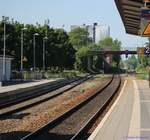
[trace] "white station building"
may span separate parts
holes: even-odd
[[[5,80],[7,81],[9,81],[11,77],[11,61],[14,59],[10,56],[6,56],[5,61]],[[0,55],[0,81],[3,81],[4,80],[3,77],[3,57],[4,56]]]
[[[99,43],[99,41],[104,39],[108,37],[110,37],[110,27],[107,25],[99,25],[96,23],[92,24],[94,25],[85,25],[87,24],[79,25],[73,25],[71,26],[71,30],[72,30],[79,27],[82,28],[88,29],[87,30],[89,34],[89,36],[95,43]]]

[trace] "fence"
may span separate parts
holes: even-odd
[[[42,79],[42,77],[43,73],[41,72],[29,72],[23,71],[25,72],[12,72],[11,77],[11,79],[16,80],[14,79],[19,80],[38,80]]]

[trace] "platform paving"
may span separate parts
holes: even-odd
[[[148,85],[148,81],[144,80],[136,80],[132,77],[128,77],[130,78],[127,78],[121,92],[119,96],[115,102],[96,129],[89,138],[89,140],[150,140],[150,89]]]
[[[148,88],[148,82],[146,81],[137,81],[138,89],[140,93],[140,111],[141,109],[140,118],[140,133],[143,138],[144,136],[146,140],[150,140],[150,88]]]

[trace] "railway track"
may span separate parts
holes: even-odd
[[[8,104],[7,102],[5,107],[3,103],[4,108],[0,110],[0,118],[3,118],[14,113],[17,113],[24,110],[32,107],[47,101],[56,97],[70,90],[75,87],[92,78],[94,76],[88,75],[90,76],[86,76],[82,78],[74,80],[68,84],[63,87],[56,86],[56,87],[55,91],[51,92],[47,92],[46,94],[38,96],[33,98],[29,98],[28,100],[24,100],[20,103],[15,101],[15,104],[13,105],[14,101],[10,102],[9,103],[9,104],[13,106],[10,107],[8,107]]]
[[[57,82],[56,81],[54,82],[41,85],[35,86],[36,87],[31,87],[26,89],[22,89],[20,90],[14,91],[0,95],[0,109],[2,109],[19,103],[27,100],[32,99],[36,97],[40,96],[44,94],[46,94],[57,89],[65,86],[72,83],[85,78],[89,76],[84,76],[86,77],[79,77],[72,79],[61,80]]]
[[[32,132],[21,139],[22,140],[31,140],[29,139],[36,140],[47,140],[51,139],[60,140],[67,140],[82,139],[80,138],[84,135],[86,140],[87,136],[87,131],[90,126],[101,113],[110,101],[119,88],[120,86],[121,80],[119,76],[117,75],[116,75],[112,77],[112,78],[102,89],[96,92],[82,102],[72,108],[68,111],[63,114],[57,118],[49,122],[40,128],[33,132]]]

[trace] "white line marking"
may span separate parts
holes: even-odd
[[[134,101],[133,106],[132,115],[130,123],[129,131],[128,135],[129,137],[132,136],[130,137],[135,136],[140,137],[140,100],[138,88],[137,84],[135,80],[133,80],[134,84]]]
[[[121,96],[123,93],[127,83],[127,80],[125,80],[123,87],[121,90],[120,94],[119,95],[114,103],[104,117],[101,122],[91,135],[88,139],[88,140],[92,140],[95,139],[95,138],[97,135],[99,131],[103,126],[106,121],[111,114],[114,108],[117,104],[121,97]]]
[[[150,100],[142,100],[139,102],[144,103],[149,103],[150,101]]]
[[[150,131],[150,128],[142,128],[139,130],[144,131]]]

